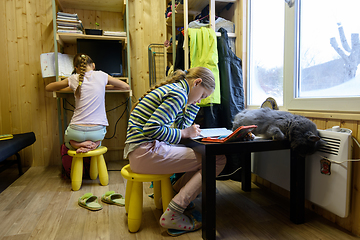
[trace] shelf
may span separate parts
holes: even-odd
[[[122,0],[108,0],[104,1],[88,0],[76,0],[78,1],[70,0],[56,0],[59,5],[60,5],[61,9],[79,9],[90,10],[103,11],[116,12],[120,12],[125,13],[126,1]]]
[[[210,3],[207,1],[189,0],[188,3],[188,15],[193,17],[189,17],[189,21],[192,21],[192,18],[201,13],[201,11]],[[179,3],[175,9],[175,25],[176,27],[180,27],[184,26],[184,5]],[[230,3],[234,3],[237,1],[235,0],[215,0],[215,9],[219,9],[221,10],[225,7]],[[171,26],[172,26],[172,16],[171,16],[166,19],[166,25]]]
[[[73,92],[71,91],[54,91],[53,93],[53,97],[56,98],[66,98],[66,97],[70,95],[68,94],[73,94]],[[130,97],[131,95],[132,97],[132,90],[106,90],[105,93],[107,94],[112,93],[110,94],[119,93],[123,93],[121,94],[128,93]]]
[[[57,33],[57,41],[62,45],[64,45],[64,43],[76,44],[76,40],[79,39],[88,39],[107,40],[116,40],[123,41],[125,44],[126,46],[127,42],[127,37],[117,37],[111,36],[93,35],[80,34],[62,33]]]

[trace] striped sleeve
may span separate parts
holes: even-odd
[[[178,115],[176,119],[175,120],[175,126],[180,129],[184,129],[191,126],[193,123],[200,108],[200,107],[194,104],[189,104],[191,105],[188,105],[185,111]]]
[[[162,103],[158,107],[153,113],[144,126],[143,131],[144,136],[154,139],[167,142],[171,144],[176,144],[180,142],[181,136],[180,129],[174,128],[171,127],[178,115],[182,113],[182,110],[185,105],[187,101],[187,97],[186,92],[179,90],[172,90],[167,93],[163,96]]]

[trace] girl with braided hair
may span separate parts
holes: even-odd
[[[129,85],[126,83],[110,76],[106,73],[101,71],[95,71],[95,64],[91,58],[85,54],[80,53],[75,56],[73,61],[74,69],[74,74],[64,80],[50,83],[45,87],[46,91],[72,90],[74,92],[75,100],[75,109],[69,125],[65,132],[65,136],[64,139],[66,147],[79,153],[96,149],[104,138],[106,133],[106,127],[108,124],[105,107],[105,90],[126,90],[130,89]]]
[[[184,214],[185,210],[201,191],[202,175],[202,158],[190,148],[179,144],[181,139],[197,137],[200,133],[200,126],[193,123],[200,107],[195,105],[208,96],[215,90],[215,79],[213,73],[206,67],[196,67],[184,71],[178,70],[166,81],[150,89],[139,101],[132,111],[128,122],[127,137],[124,152],[124,158],[128,158],[132,172],[146,174],[161,174],[186,173],[174,184],[174,190],[176,194],[169,204],[167,209],[160,218],[160,225],[167,229],[169,234],[174,236],[199,229],[201,225],[193,215],[188,216]],[[220,174],[226,163],[226,156],[216,156],[216,175]]]

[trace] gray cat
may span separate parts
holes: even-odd
[[[269,108],[261,108],[254,110],[244,110],[240,112],[234,117],[233,126],[233,130],[237,129],[239,126],[254,125],[259,126],[252,131],[256,135],[262,135],[265,139],[284,140],[289,140],[292,149],[303,155],[306,155],[314,153],[324,141],[320,139],[316,125],[311,121],[305,117],[289,113],[289,112],[273,110]]]

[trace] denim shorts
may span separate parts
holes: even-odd
[[[75,150],[74,149],[70,144],[70,140],[72,140],[78,142],[82,142],[87,141],[89,140],[94,142],[103,140],[107,131],[106,130],[106,126],[102,126],[102,125],[87,127],[88,126],[82,126],[73,124],[68,126],[65,132],[64,141],[67,148],[71,150]],[[100,145],[101,147],[101,141],[100,143],[99,147]]]

